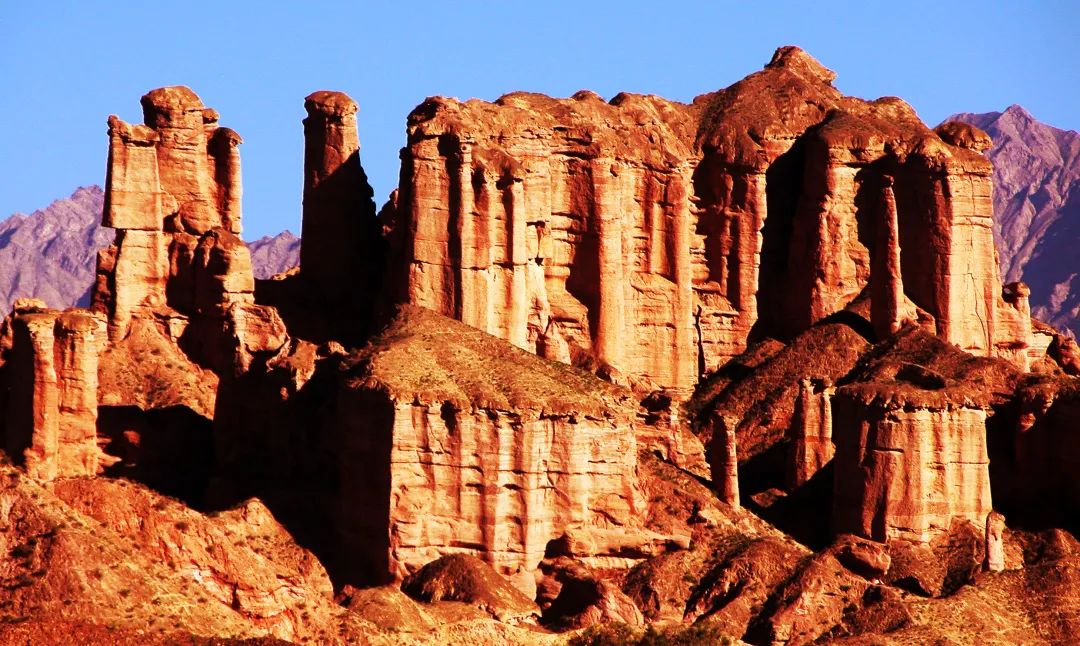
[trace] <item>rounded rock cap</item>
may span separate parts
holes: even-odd
[[[321,90],[312,93],[305,98],[305,108],[309,114],[319,113],[330,116],[341,117],[357,113],[358,105],[353,99],[343,92]]]
[[[152,90],[142,97],[141,102],[144,108],[148,110],[152,109],[156,112],[170,113],[179,111],[184,112],[194,110],[202,110],[204,106],[199,96],[186,86],[170,86]]]

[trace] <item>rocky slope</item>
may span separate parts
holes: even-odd
[[[377,214],[360,160],[356,102],[340,92],[318,91],[306,97],[302,254],[299,268],[262,281],[254,275],[251,249],[241,242],[241,139],[188,87],[158,88],[142,97],[143,123],[111,118],[103,221],[117,236],[98,256],[90,309],[58,310],[21,298],[0,327],[0,435],[7,460],[0,476],[0,642],[163,643],[211,638],[316,643],[594,644],[1061,643],[1075,634],[1080,591],[1075,438],[1080,348],[1030,316],[1025,284],[1002,284],[993,256],[989,136],[965,123],[928,129],[901,100],[843,97],[829,70],[797,47],[783,47],[759,73],[688,104],[630,95],[557,99],[517,92],[492,103],[431,98],[410,115],[400,192]]]
[[[1076,246],[1080,239],[1080,133],[1058,129],[1038,121],[1020,105],[1014,105],[1001,112],[955,114],[949,120],[966,122],[985,130],[994,141],[987,155],[994,164],[994,190],[995,236],[998,243],[1000,268],[1007,281],[1023,280],[1030,286],[1033,314],[1056,327],[1080,334],[1080,280],[1074,260]]]
[[[0,312],[10,312],[15,299],[22,297],[39,298],[52,308],[89,305],[97,251],[111,244],[114,233],[100,225],[104,193],[98,185],[78,188],[73,194],[29,215],[15,214],[0,222]],[[299,239],[287,231],[273,236],[266,236],[250,243],[254,273],[259,278],[267,278],[299,264]]]

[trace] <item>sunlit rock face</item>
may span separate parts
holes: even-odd
[[[831,85],[835,75],[798,48],[780,48],[765,69],[729,87],[682,104],[650,96],[620,94],[609,103],[586,91],[564,100],[517,92],[492,103],[432,98],[411,113],[393,229],[391,266],[398,297],[449,315],[539,354],[565,344],[571,362],[597,361],[629,379],[681,391],[743,349],[752,334],[788,337],[842,308],[868,287],[873,297],[875,328],[886,334],[923,311],[942,338],[976,354],[1024,357],[1019,350],[1029,341],[1023,309],[1003,302],[993,251],[990,164],[980,153],[986,142],[980,130],[932,132],[901,99],[888,98],[870,102],[844,96]]]
[[[253,302],[254,285],[249,252],[241,241],[241,182],[238,133],[218,125],[217,111],[204,107],[198,96],[188,88],[179,86],[155,89],[142,97],[144,124],[131,125],[112,115],[109,119],[109,158],[106,180],[103,225],[118,230],[115,244],[99,253],[98,274],[93,300],[95,308],[108,313],[110,340],[126,337],[132,319],[168,308],[181,315],[203,314],[218,318],[231,302]]]
[[[14,312],[4,320],[0,336],[0,380],[4,387],[4,396],[0,398],[0,424],[6,453],[30,475],[44,482],[59,477],[92,476],[98,474],[101,454],[97,441],[98,393],[98,357],[106,342],[104,319],[86,310],[73,309],[62,312],[44,308],[42,303],[19,298]]]

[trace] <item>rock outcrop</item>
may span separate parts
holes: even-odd
[[[1011,355],[1027,343],[1021,313],[1002,300],[991,235],[991,165],[979,154],[989,141],[977,131],[935,133],[922,124],[910,107],[894,97],[870,102],[842,96],[831,84],[835,75],[796,47],[780,48],[765,70],[687,105],[648,96],[621,94],[607,104],[586,91],[564,101],[527,93],[508,94],[494,103],[431,98],[412,112],[396,211],[393,267],[401,298],[458,319],[539,354],[556,338],[568,344],[573,362],[599,361],[626,376],[687,394],[698,377],[743,351],[752,331],[789,337],[844,307],[869,286],[879,333],[894,331],[918,306],[932,319],[938,336],[978,355]]]
[[[948,534],[955,520],[968,521],[983,533],[992,507],[986,419],[1016,383],[1017,371],[1003,360],[972,357],[917,329],[909,328],[873,350],[849,378],[854,382],[838,388],[832,400],[833,438],[836,446],[833,518],[835,530],[881,541],[899,539],[925,544]]]
[[[21,469],[0,468],[0,616],[34,622],[11,638],[30,639],[88,615],[167,639],[154,610],[181,632],[326,643],[551,643],[551,631],[589,627],[582,640],[603,643],[604,624],[619,623],[617,640],[717,642],[723,634],[753,643],[797,644],[929,629],[926,616],[963,607],[963,595],[1015,593],[1028,565],[1057,569],[1044,597],[1070,592],[1073,548],[1067,541],[1018,533],[1003,520],[1056,488],[1068,513],[1077,500],[1068,422],[1076,417],[1076,345],[1031,320],[1027,286],[999,280],[989,225],[990,170],[985,132],[957,123],[930,130],[897,98],[868,102],[840,95],[829,71],[797,48],[780,48],[763,71],[687,105],[623,93],[608,103],[584,91],[565,101],[516,92],[493,103],[430,98],[411,114],[399,191],[377,217],[359,158],[355,101],[338,92],[316,91],[305,102],[304,241],[299,269],[256,283],[249,250],[240,240],[239,139],[186,87],[161,88],[143,97],[145,126],[112,119],[104,223],[118,229],[116,244],[100,255],[93,313],[21,302],[0,333],[0,400],[5,446]],[[1064,603],[1011,636],[1063,635],[1074,608]],[[697,623],[658,633],[648,622]],[[183,504],[110,476],[139,480]],[[1002,486],[1014,473],[1025,486]]]
[[[252,301],[254,287],[248,250],[239,239],[241,184],[238,144],[243,140],[232,130],[218,126],[218,112],[203,106],[197,95],[185,86],[155,89],[142,98],[145,125],[129,125],[113,115],[109,119],[109,161],[106,181],[103,225],[117,229],[116,244],[100,253],[93,306],[108,313],[110,339],[116,340],[126,336],[133,318],[148,317],[167,308],[186,316],[194,314],[212,315],[211,311],[234,301]]]
[[[501,340],[421,308],[405,307],[386,330],[350,362],[355,365],[339,396],[335,422],[341,496],[338,524],[342,546],[363,546],[366,567],[351,576],[376,580],[403,576],[443,554],[461,552],[480,556],[503,575],[535,571],[545,554],[556,548],[592,564],[623,567],[665,546],[663,537],[645,531],[642,522],[645,506],[636,473],[637,447],[626,409],[627,393],[578,370],[534,357]]]
[[[23,465],[29,475],[43,481],[64,477],[98,475],[100,453],[97,440],[98,396],[98,356],[106,340],[103,319],[89,311],[76,309],[60,312],[43,308],[42,302],[16,301],[16,311],[4,321],[0,345],[0,377],[4,385],[3,414],[4,451],[18,464]]]
[[[359,106],[343,92],[319,91],[307,96],[304,106],[308,115],[304,122],[305,145],[304,170],[303,225],[300,258],[301,274],[307,282],[332,304],[370,309],[373,298],[369,291],[378,288],[374,281],[381,260],[379,223],[375,219],[373,194],[360,162],[356,116]]]

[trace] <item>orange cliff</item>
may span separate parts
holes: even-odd
[[[629,380],[689,393],[698,379],[745,349],[748,340],[767,334],[786,338],[844,307],[867,288],[872,296],[875,327],[882,336],[921,314],[942,338],[978,355],[1008,356],[1023,364],[1030,335],[1024,307],[1003,301],[991,234],[990,163],[980,155],[986,135],[930,131],[903,100],[887,98],[871,102],[843,96],[831,83],[835,75],[797,47],[781,48],[765,69],[725,89],[682,104],[650,96],[620,94],[609,103],[586,91],[564,100],[520,92],[492,102],[431,98],[412,112],[396,206],[391,267],[398,297],[458,319],[543,356],[585,365],[598,361]]]

